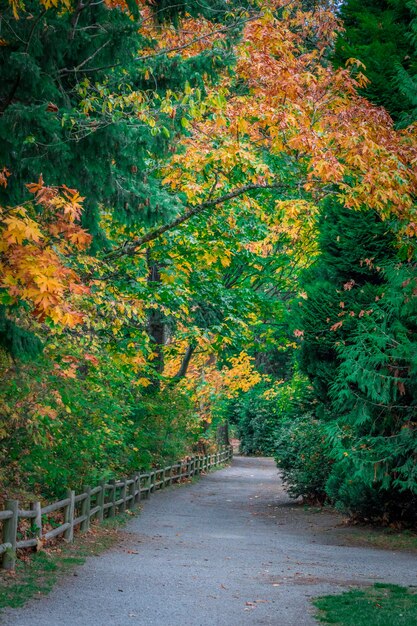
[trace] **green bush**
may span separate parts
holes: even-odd
[[[323,503],[327,497],[325,489],[333,461],[329,458],[328,442],[324,425],[311,413],[306,413],[298,417],[284,421],[281,425],[276,442],[276,458],[277,466],[281,469],[284,482],[290,495],[295,498],[301,496],[308,502]]]
[[[231,409],[231,422],[237,425],[237,435],[240,441],[240,452],[243,454],[272,456],[274,452],[275,441],[280,417],[279,407],[275,397],[271,398],[265,397],[265,393],[268,387],[264,384],[259,384],[233,402]]]
[[[188,397],[176,388],[166,388],[161,392],[147,393],[135,383],[135,375],[116,368],[112,362],[103,361],[99,367],[91,366],[86,370],[63,363],[61,370],[54,369],[45,356],[21,365],[17,376],[7,373],[0,384],[0,453],[2,464],[0,488],[4,491],[34,492],[47,497],[61,496],[69,486],[78,489],[87,484],[95,484],[100,480],[123,475],[171,460],[175,460],[189,451],[197,436],[193,406]]]

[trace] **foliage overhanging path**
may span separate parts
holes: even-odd
[[[271,459],[236,457],[231,467],[208,476],[198,483],[185,488],[156,494],[140,516],[132,521],[127,528],[128,533],[117,548],[100,557],[89,560],[76,577],[65,580],[46,598],[21,610],[6,612],[5,624],[16,626],[88,625],[117,624],[211,625],[272,624],[315,626],[308,598],[319,594],[339,591],[349,585],[386,581],[407,585],[416,584],[415,557],[407,554],[393,553],[370,549],[341,546],[345,529],[336,527],[338,515],[324,513],[309,513],[289,500],[277,481],[275,465]]]

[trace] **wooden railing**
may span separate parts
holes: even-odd
[[[135,507],[141,499],[147,499],[154,491],[200,474],[230,461],[233,455],[232,446],[219,449],[217,453],[204,456],[194,456],[170,466],[152,470],[146,473],[136,473],[129,478],[118,480],[102,481],[95,488],[85,487],[83,493],[77,494],[72,490],[68,490],[66,498],[44,506],[39,502],[32,502],[29,510],[21,509],[17,500],[6,500],[6,508],[0,512],[0,521],[3,525],[2,540],[0,547],[1,568],[12,570],[16,567],[16,550],[37,547],[60,535],[68,542],[72,542],[74,538],[74,528],[78,526],[82,532],[88,530],[92,519],[96,518],[99,522]],[[43,533],[47,516],[59,510],[63,511],[63,523]],[[19,539],[19,520],[30,520],[30,538]]]

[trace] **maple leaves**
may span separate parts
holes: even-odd
[[[417,188],[417,179],[414,164],[417,158],[416,128],[400,132],[396,131],[388,114],[357,95],[357,90],[365,79],[357,72],[354,77],[349,68],[336,70],[323,61],[323,56],[333,41],[340,27],[333,11],[319,8],[312,12],[303,11],[299,1],[283,8],[285,19],[274,14],[281,6],[280,2],[264,3],[262,14],[248,21],[244,29],[242,39],[235,47],[237,59],[235,76],[224,75],[222,82],[207,94],[190,125],[190,136],[182,141],[184,151],[175,153],[169,166],[164,171],[164,182],[175,190],[185,192],[190,203],[197,203],[245,181],[270,183],[282,179],[280,168],[284,158],[286,171],[291,168],[300,198],[311,194],[316,201],[329,193],[336,193],[343,204],[351,209],[374,208],[384,218],[394,215],[403,221],[408,235],[414,234],[414,199]],[[265,154],[278,156],[280,161],[276,167]],[[313,38],[315,45],[310,47],[305,43]],[[349,66],[357,63],[350,59]],[[242,83],[247,88],[243,94]]]
[[[82,209],[82,199],[76,191],[63,186],[59,188],[45,186],[41,175],[38,182],[26,186],[35,198],[35,204],[28,203],[14,208],[0,208],[0,272],[2,276],[0,286],[0,302],[8,306],[22,304],[28,305],[33,314],[40,320],[50,319],[53,323],[71,327],[81,322],[84,316],[74,308],[72,300],[89,292],[88,288],[82,284],[75,271],[66,265],[65,257],[75,250],[83,250],[90,244],[91,236],[78,225]]]
[[[199,348],[190,368],[187,377],[182,380],[181,387],[187,390],[192,397],[198,411],[199,417],[208,424],[212,422],[213,416],[213,409],[220,398],[235,399],[241,392],[246,392],[258,384],[263,378],[254,365],[254,359],[243,350],[235,356],[231,356],[222,366],[219,362],[210,340],[199,337],[196,341]],[[173,358],[168,361],[164,372],[165,376],[173,376],[180,366],[179,358]]]
[[[10,175],[11,175],[10,171],[5,167],[3,167],[0,171],[0,186],[7,187],[7,180]]]

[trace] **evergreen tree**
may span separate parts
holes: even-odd
[[[417,494],[417,468],[415,460],[417,445],[414,426],[417,391],[415,380],[417,346],[415,342],[416,310],[415,266],[412,262],[399,262],[394,237],[387,224],[370,211],[354,212],[330,204],[323,213],[320,222],[320,258],[304,277],[304,286],[307,298],[302,302],[300,323],[304,333],[301,351],[301,367],[313,383],[317,405],[314,413],[325,423],[328,442],[326,457],[333,461],[326,488],[327,494],[340,506],[363,518],[392,520],[415,521]]]
[[[416,27],[416,2],[405,0],[344,0],[339,13],[345,30],[339,35],[333,61],[338,65],[344,65],[349,58],[358,58],[366,67],[360,69],[370,81],[369,85],[362,90],[363,95],[374,103],[385,107],[390,113],[395,121],[404,124],[410,123],[416,119],[416,98],[415,79],[417,72]]]
[[[46,9],[36,0],[26,2],[23,13],[16,19],[11,5],[2,10],[2,44],[0,48],[1,83],[0,88],[0,164],[10,172],[7,189],[0,186],[0,200],[5,206],[17,205],[30,198],[25,185],[38,180],[41,174],[48,185],[64,184],[79,191],[84,198],[83,224],[93,236],[93,252],[104,251],[111,246],[100,226],[100,207],[111,213],[114,227],[128,225],[133,232],[171,217],[182,207],[181,198],[166,191],[156,173],[159,165],[171,154],[174,142],[186,131],[184,121],[194,102],[193,88],[199,88],[204,95],[205,86],[218,77],[219,71],[231,63],[230,45],[239,31],[239,10],[235,16],[232,6],[220,0],[213,6],[196,3],[178,4],[166,11],[163,3],[152,3],[155,20],[174,19],[184,10],[212,18],[230,28],[229,39],[188,58],[159,52],[153,56],[152,50],[157,44],[142,26],[136,3],[129,4],[131,12],[99,2],[80,3],[66,10]],[[0,343],[12,353],[25,348],[32,352],[30,334],[6,316],[3,308],[0,313],[5,322],[0,324]],[[150,321],[149,333],[155,344],[162,330]],[[150,274],[156,272],[151,265]],[[33,339],[33,346],[40,344]]]
[[[184,130],[181,120],[187,105],[180,102],[175,115],[164,112],[161,103],[170,91],[182,94],[186,84],[203,88],[204,80],[215,79],[219,69],[231,60],[218,46],[188,60],[177,56],[141,54],[141,50],[153,48],[154,42],[137,32],[142,20],[116,8],[109,8],[103,3],[81,3],[71,11],[45,10],[37,1],[33,0],[18,20],[14,19],[12,8],[7,8],[2,14],[2,31],[5,43],[0,48],[0,64],[3,69],[0,90],[0,163],[11,172],[7,192],[7,202],[16,204],[25,199],[25,184],[37,180],[41,172],[47,184],[65,184],[78,190],[85,198],[85,224],[95,237],[95,246],[99,245],[97,215],[99,205],[104,204],[125,221],[139,225],[161,219],[175,212],[175,200],[163,191],[159,181],[153,174],[157,161],[169,153],[170,145]],[[142,102],[152,97],[153,119],[141,118]]]
[[[380,269],[390,256],[394,256],[393,237],[389,232],[387,224],[381,221],[375,213],[370,211],[354,212],[333,202],[328,202],[322,212],[319,223],[319,241],[320,255],[317,262],[305,273],[302,282],[308,299],[300,301],[301,319],[299,323],[304,333],[304,339],[301,345],[301,365],[304,372],[310,377],[323,408],[328,403],[330,388],[333,382],[339,360],[336,348],[338,342],[347,340],[354,327],[361,312],[370,308],[384,281]]]

